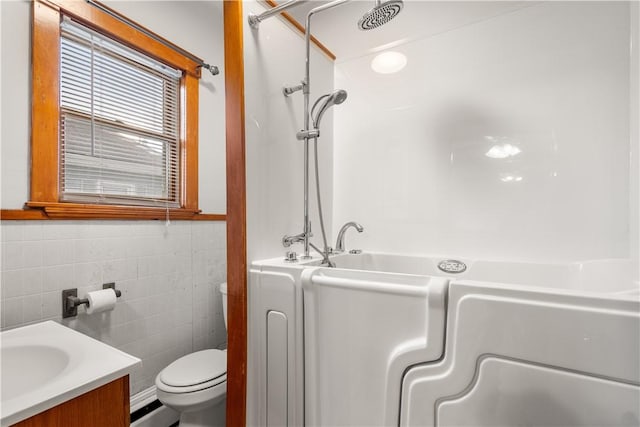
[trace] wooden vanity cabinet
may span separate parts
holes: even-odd
[[[13,425],[13,427],[125,427],[130,426],[129,375],[128,375],[86,393]]]

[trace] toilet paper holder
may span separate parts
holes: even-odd
[[[77,288],[73,288],[69,289],[62,290],[62,318],[74,317],[77,316],[77,307],[81,305],[88,305],[89,303],[88,298],[78,298],[77,293]],[[115,289],[115,282],[103,284],[102,289],[114,289],[117,298],[122,294],[120,290]]]

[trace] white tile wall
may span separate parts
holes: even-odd
[[[630,186],[630,215],[631,221],[630,225],[631,245],[630,252],[632,260],[635,260],[635,280],[640,282],[640,161],[640,77],[640,37],[640,2],[632,2],[630,6],[631,36],[631,67],[630,96],[631,100],[630,113],[631,151],[630,162],[630,169],[631,173]]]
[[[226,234],[224,222],[173,222],[168,226],[158,221],[74,221],[64,222],[42,221],[2,221],[0,225],[2,261],[0,269],[1,330],[45,320],[54,320],[141,358],[144,363],[131,377],[131,393],[136,393],[152,385],[158,371],[177,358],[190,352],[222,345],[227,340],[218,285],[226,280]],[[61,319],[61,290],[76,287],[81,298],[91,290],[101,289],[102,284],[113,281],[122,293],[114,311],[88,316],[81,307],[77,318]]]

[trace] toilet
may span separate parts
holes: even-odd
[[[186,355],[173,362],[163,369],[157,376],[155,382],[158,400],[166,406],[180,412],[180,427],[212,427],[225,426],[226,383],[226,366],[227,355],[226,350],[208,349]],[[222,283],[219,288],[222,295],[225,326],[227,326],[227,283]]]

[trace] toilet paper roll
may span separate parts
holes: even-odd
[[[115,306],[117,299],[114,289],[104,289],[102,290],[90,292],[86,295],[89,302],[86,312],[88,314],[100,313],[101,312],[113,310]]]

